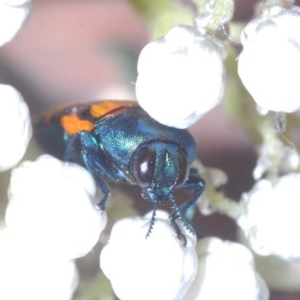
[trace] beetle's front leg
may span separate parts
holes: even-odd
[[[183,185],[178,188],[183,189],[194,189],[194,193],[191,198],[191,199],[179,206],[179,210],[183,213],[187,220],[191,221],[193,218],[195,213],[196,207],[196,201],[199,199],[205,188],[205,183],[204,179],[201,178],[197,169],[191,167],[190,174],[187,180]]]
[[[178,219],[188,231],[195,234],[195,231],[190,223],[189,223],[192,219],[194,215],[196,207],[196,202],[199,198],[204,190],[205,186],[205,182],[200,176],[196,169],[191,169],[190,174],[187,180],[183,185],[178,188],[183,189],[194,189],[194,193],[190,199],[184,203],[179,206],[176,205],[175,201],[172,201],[174,206],[174,211],[171,213],[170,218],[173,226],[177,234],[182,241],[183,239],[183,244],[186,244],[186,240],[182,238],[182,234],[176,222]]]
[[[110,177],[106,164],[106,158],[98,143],[96,138],[89,132],[82,131],[69,138],[65,158],[72,157],[73,150],[76,154],[75,147],[76,143],[79,143],[80,150],[80,154],[83,164],[96,181],[101,190],[103,194],[102,198],[96,205],[98,209],[103,210],[105,209],[105,204],[110,194],[110,191],[106,183],[104,182],[103,177]]]

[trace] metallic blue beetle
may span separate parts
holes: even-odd
[[[99,209],[103,210],[109,194],[109,189],[105,181],[120,181],[140,185],[142,197],[148,199],[153,205],[153,214],[146,237],[151,233],[155,220],[155,212],[158,206],[170,202],[173,210],[170,216],[171,223],[184,246],[188,242],[175,221],[180,221],[186,229],[194,233],[194,229],[185,217],[193,215],[196,201],[204,190],[204,181],[199,175],[196,169],[189,168],[196,156],[196,146],[193,137],[185,130],[164,126],[153,119],[133,101],[104,101],[91,104],[71,106],[45,116],[35,127],[35,136],[42,147],[48,152],[60,158],[64,157],[65,160],[78,162],[88,170],[97,182],[104,195],[97,205]],[[173,193],[175,189],[194,189],[192,197],[181,205],[177,204]]]

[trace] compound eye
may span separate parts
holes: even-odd
[[[176,182],[176,187],[185,183],[188,177],[189,173],[189,167],[188,160],[186,154],[182,149],[178,148],[178,178]]]
[[[144,147],[139,150],[132,163],[132,173],[137,182],[139,186],[144,187],[146,187],[150,185],[153,179],[155,166],[156,155],[155,151],[152,150],[147,147]]]

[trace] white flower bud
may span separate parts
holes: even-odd
[[[30,245],[26,244],[16,236],[12,235],[9,230],[2,230],[0,233],[0,279],[1,283],[0,290],[0,299],[11,300],[21,299],[40,300],[40,299],[47,300],[59,299],[60,300],[71,300],[74,292],[78,284],[78,273],[74,262],[66,260],[55,260],[48,256],[43,256],[40,252],[35,249],[30,249]]]
[[[300,11],[299,7],[294,6],[288,9],[278,6],[271,6],[266,9],[263,15],[251,21],[245,28],[242,34],[241,39],[244,48],[238,60],[238,73],[243,83],[258,105],[265,110],[278,111],[290,113],[300,109],[300,91],[298,82],[300,77]]]
[[[300,280],[300,259],[286,260],[279,257],[275,255],[264,256],[254,253],[257,271],[258,271],[267,283],[269,287],[274,288],[272,289],[288,292],[298,292],[299,294],[300,288],[299,284]]]
[[[31,10],[31,0],[0,0],[0,46],[2,46],[8,42],[12,40],[22,27],[28,17]]]
[[[287,260],[291,260],[296,258],[300,258],[300,244],[298,239],[300,224],[299,214],[300,208],[300,200],[299,202],[300,192],[299,188],[300,180],[300,173],[290,173],[279,178],[274,182],[264,179],[257,182],[250,192],[244,194],[242,198],[243,212],[238,221],[238,223],[250,247],[257,253],[261,255],[275,255]]]
[[[202,299],[209,300],[221,299],[240,300],[265,300],[269,299],[269,292],[266,285],[258,273],[255,272],[253,258],[251,252],[245,247],[236,243],[228,241],[223,241],[217,238],[203,238],[198,243],[197,248],[199,263],[196,277],[184,300],[198,300]]]
[[[0,171],[6,170],[17,164],[23,156],[27,148],[32,132],[29,110],[20,93],[14,88],[12,86],[0,84],[0,138],[1,142],[0,153]]]
[[[94,204],[98,199],[96,199],[96,187],[94,181],[89,173],[85,169],[78,165],[70,163],[64,163],[48,155],[44,155],[34,162],[25,162],[18,168],[13,171],[11,178],[9,194],[9,202],[6,214],[6,223],[9,229],[25,243],[32,243],[36,248],[59,258],[70,259],[79,257],[88,253],[98,241],[99,235],[106,224],[106,214],[96,210]]]
[[[300,291],[299,280],[300,282],[300,258],[299,231],[300,223],[299,216],[300,204],[299,200],[300,194],[299,188],[300,178],[300,173],[290,173],[279,178],[274,182],[265,179],[257,182],[251,191],[243,195],[242,204],[244,206],[243,213],[238,221],[241,229],[240,234],[240,240],[254,251],[258,271],[262,274],[268,285],[278,290],[282,290],[291,292]]]
[[[149,227],[152,212],[148,214],[143,218],[138,218],[124,219],[116,223],[112,230],[109,242],[102,251],[100,258],[100,265],[104,273],[110,280],[115,293],[121,300],[146,300],[181,299],[191,284],[195,276],[197,269],[197,258],[195,248],[195,236],[185,233],[187,238],[187,246],[183,247],[175,234],[174,230],[171,226],[167,214],[161,211],[157,211],[155,224],[149,237],[145,237]]]
[[[202,34],[194,28],[187,26],[181,25],[173,28],[163,37],[146,45],[140,55],[138,62],[138,76],[136,84],[136,93],[137,99],[142,108],[149,113],[149,115],[161,123],[170,126],[180,128],[186,128],[193,124],[204,114],[213,108],[221,101],[224,90],[224,70],[223,59],[226,55],[226,51],[221,42],[207,35]]]
[[[253,171],[253,179],[257,180],[261,179],[266,172],[274,167],[274,165],[278,165],[279,169],[279,173],[286,173],[298,170],[300,165],[300,157],[298,151],[294,148],[291,147],[289,148],[283,143],[278,140],[269,140],[262,144],[258,150],[258,154],[259,154],[257,162],[255,167]]]

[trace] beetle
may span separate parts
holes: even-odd
[[[173,209],[170,215],[170,221],[178,237],[185,247],[187,240],[177,223],[179,220],[188,231],[196,233],[189,221],[195,209],[195,203],[204,190],[205,183],[196,169],[190,167],[196,156],[196,145],[192,136],[187,130],[170,127],[160,124],[152,118],[134,101],[120,101],[108,100],[84,104],[72,105],[45,115],[34,127],[35,136],[38,142],[45,151],[59,158],[79,163],[87,169],[96,181],[103,193],[103,198],[96,204],[98,209],[104,210],[106,202],[110,193],[107,181],[119,181],[138,185],[141,189],[141,196],[153,203],[153,212],[146,238],[151,234],[155,221],[155,214],[157,207],[170,202]],[[190,199],[178,205],[173,194],[176,189],[190,189],[194,191]]]

